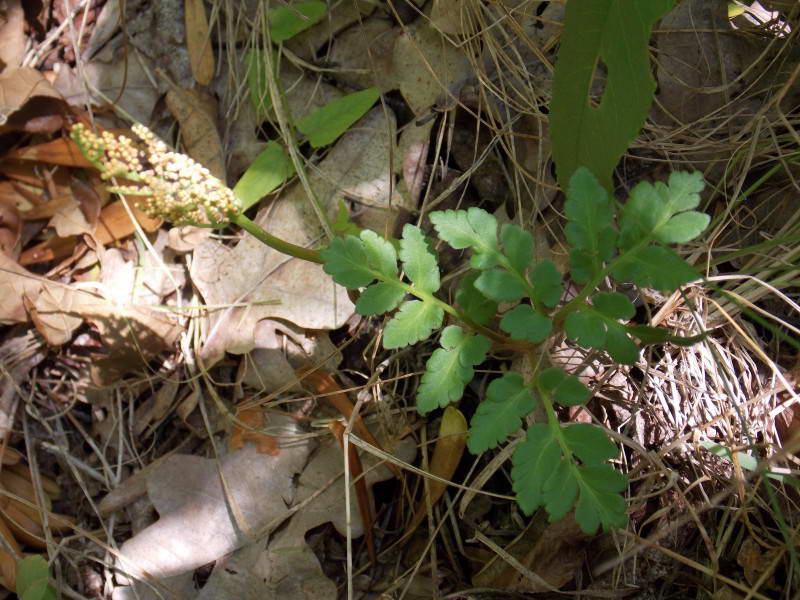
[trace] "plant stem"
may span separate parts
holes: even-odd
[[[323,261],[318,251],[302,247],[283,240],[267,232],[252,220],[241,214],[230,221],[239,226],[264,244],[284,254],[314,263],[322,264]]]

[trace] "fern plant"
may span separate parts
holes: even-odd
[[[548,364],[548,341],[562,335],[583,347],[603,351],[620,364],[635,364],[643,345],[656,343],[693,344],[701,338],[672,336],[666,329],[624,323],[634,317],[635,307],[624,294],[598,289],[609,279],[671,292],[700,275],[668,246],[693,240],[707,227],[710,217],[695,210],[704,182],[700,173],[673,172],[666,184],[643,182],[634,187],[627,202],[618,209],[592,174],[582,166],[570,179],[565,210],[568,221],[564,232],[570,247],[569,276],[582,287],[576,296],[561,306],[563,274],[550,259],[534,262],[534,236],[514,224],[498,225],[494,216],[479,208],[433,212],[428,216],[439,239],[456,249],[469,251],[470,271],[461,279],[453,305],[436,296],[441,284],[436,252],[420,227],[405,225],[399,247],[371,231],[335,238],[320,254],[326,271],[339,284],[354,290],[363,288],[355,307],[361,315],[391,314],[383,331],[383,346],[395,350],[427,339],[449,319],[429,360],[417,391],[417,408],[421,415],[458,401],[479,366],[494,347],[511,347],[528,353],[535,372],[527,381],[520,373],[507,373],[490,382],[469,426],[468,448],[476,454],[499,446],[524,425],[538,404],[547,419],[527,426],[524,440],[514,448],[511,476],[519,505],[528,515],[543,505],[551,521],[559,520],[574,508],[576,521],[586,533],[623,526],[628,522],[623,493],[629,480],[608,462],[620,453],[603,428],[587,423],[561,424],[555,408],[584,405],[593,394],[578,378]],[[498,316],[499,303],[517,304]],[[490,326],[499,317],[499,331]]]

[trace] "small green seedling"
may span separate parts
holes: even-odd
[[[56,600],[57,596],[56,591],[50,586],[49,579],[49,570],[47,561],[40,555],[34,555],[26,557],[19,562],[17,566],[16,589],[18,597],[22,600]]]
[[[638,361],[641,345],[657,343],[693,344],[703,337],[678,337],[661,328],[625,324],[636,312],[628,297],[618,292],[598,289],[609,278],[670,292],[700,276],[696,271],[667,246],[695,239],[708,225],[710,217],[695,210],[704,184],[700,173],[673,173],[667,183],[639,183],[618,213],[602,185],[582,166],[571,178],[565,207],[571,279],[584,286],[576,296],[561,306],[563,276],[551,260],[534,261],[534,239],[530,233],[511,223],[499,227],[495,217],[481,209],[437,211],[428,215],[438,238],[455,249],[470,251],[470,272],[462,278],[453,305],[436,296],[442,283],[433,244],[416,225],[405,225],[398,251],[392,243],[372,231],[336,238],[321,253],[325,269],[340,286],[362,290],[355,309],[364,316],[391,313],[383,332],[384,348],[401,348],[429,338],[442,326],[446,315],[456,321],[442,329],[439,348],[431,354],[417,392],[417,408],[421,415],[458,401],[474,375],[474,368],[484,361],[493,343],[525,349],[535,374],[528,380],[513,371],[491,381],[470,425],[468,447],[475,454],[497,447],[527,422],[537,405],[543,409],[547,421],[528,426],[524,440],[514,448],[511,476],[520,507],[529,514],[543,505],[552,521],[560,520],[574,507],[576,520],[586,533],[623,526],[628,522],[623,493],[629,480],[609,464],[620,452],[601,427],[584,423],[561,424],[555,408],[584,405],[593,394],[578,378],[547,364],[548,341],[562,334],[581,346],[606,352],[613,360],[628,365]],[[514,307],[498,315],[499,303],[515,303]],[[488,326],[499,316],[499,331]]]

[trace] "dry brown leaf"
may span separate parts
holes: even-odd
[[[70,138],[61,137],[51,141],[36,145],[24,147],[10,151],[2,156],[2,160],[20,160],[33,161],[62,166],[81,168],[91,168],[92,164],[83,156],[78,147]]]
[[[0,323],[4,324],[23,323],[29,320],[23,301],[26,296],[36,298],[41,288],[43,280],[31,273],[4,254],[0,254],[0,289],[4,290],[3,300],[0,304]]]
[[[243,448],[245,442],[249,441],[254,443],[259,453],[275,456],[280,453],[279,443],[276,438],[260,431],[267,426],[264,410],[260,407],[245,409],[237,409],[236,417],[228,444],[230,449],[235,450]]]
[[[58,130],[63,125],[63,119],[60,115],[62,99],[41,72],[29,67],[6,69],[0,76],[0,132],[12,131],[49,132]],[[29,102],[36,99],[35,103]]]
[[[23,222],[15,203],[10,203],[0,198],[0,252],[13,259],[19,255]]]
[[[192,72],[195,79],[201,86],[207,86],[211,81],[214,75],[214,57],[207,17],[203,0],[185,0],[184,10],[185,16],[186,41]]]
[[[356,88],[377,87],[383,94],[397,87],[392,66],[392,51],[395,41],[402,31],[400,27],[394,27],[387,19],[374,16],[362,23],[357,23],[334,38],[330,59],[341,70],[336,79],[343,84]]]
[[[126,238],[135,231],[135,225],[131,220],[122,201],[118,200],[104,207],[100,214],[97,227],[94,232],[94,240],[103,245]],[[74,240],[54,237],[22,252],[19,259],[21,265],[29,265],[53,260],[67,256],[73,249],[75,244]],[[129,205],[131,212],[143,230],[147,232],[155,231],[160,227],[162,220],[148,216],[133,205]]]
[[[20,68],[25,51],[25,15],[20,0],[5,0],[4,9],[0,14],[0,39],[2,43],[0,47],[0,71]]]
[[[122,564],[126,571],[141,574],[143,570],[157,579],[189,571],[215,560],[248,542],[262,528],[287,512],[286,504],[294,495],[293,477],[301,470],[307,459],[309,448],[308,444],[294,444],[275,456],[266,456],[249,446],[221,457],[219,462],[197,456],[175,455],[168,458],[152,472],[148,481],[148,494],[160,516],[159,520],[123,544],[121,548]],[[286,435],[296,436],[301,432],[290,418],[275,418],[272,424],[281,428]],[[226,480],[226,489],[220,483],[220,475]]]
[[[473,70],[467,57],[462,49],[456,47],[436,30],[427,20],[420,19],[398,36],[393,51],[393,67],[398,86],[404,99],[417,117],[425,115],[434,104],[441,99],[450,101],[452,94],[451,89],[471,75]]]
[[[16,558],[4,550],[0,550],[0,585],[12,592],[16,592],[16,569],[18,558]]]
[[[368,16],[375,9],[375,3],[369,0],[353,0],[346,2],[336,2],[331,4],[325,17],[319,22],[313,26],[288,40],[285,44],[295,54],[307,60],[313,60],[318,50],[330,42],[336,33]]]
[[[222,145],[217,126],[217,108],[216,103],[212,96],[199,90],[188,90],[174,86],[168,91],[166,99],[167,105],[180,124],[183,143],[187,155],[207,168],[213,175],[221,180],[226,182],[226,171]]]
[[[319,265],[297,260],[289,260],[282,254],[262,244],[251,236],[245,236],[234,249],[211,240],[201,245],[195,250],[191,271],[192,278],[207,304],[223,306],[232,303],[252,303],[246,308],[227,309],[214,316],[202,353],[203,361],[214,362],[226,351],[247,352],[255,346],[254,333],[258,322],[266,318],[281,318],[307,329],[334,329],[340,327],[352,313],[353,307],[345,290],[333,284]],[[394,119],[380,107],[376,107],[342,136],[323,161],[309,173],[310,183],[323,209],[330,215],[335,214],[340,199],[349,198],[377,208],[386,222],[390,216],[392,172],[391,159],[394,143]],[[288,193],[260,211],[255,220],[271,234],[301,246],[317,246],[324,242],[324,234],[304,189],[296,184]]]

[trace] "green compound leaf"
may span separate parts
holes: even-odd
[[[611,225],[614,213],[608,194],[588,169],[581,167],[575,171],[570,180],[565,207],[565,212],[569,222],[565,227],[565,235],[572,248],[570,254],[571,272],[574,280],[579,283],[585,283],[600,273],[604,262],[610,260],[614,253],[617,235]]]
[[[537,312],[529,305],[521,304],[508,311],[503,317],[500,323],[500,328],[510,334],[513,340],[527,340],[534,344],[542,342],[552,332],[553,326],[551,319]]]
[[[545,370],[541,372],[537,380],[537,384],[542,393],[552,397],[557,402],[563,406],[576,406],[585,404],[591,396],[591,390],[584,385],[580,381],[576,376],[567,374],[559,368],[554,367]]]
[[[486,397],[481,403],[471,421],[468,440],[468,448],[474,455],[495,447],[505,440],[507,436],[521,428],[523,418],[534,409],[534,401],[530,389],[525,385],[523,379],[519,374],[511,373],[494,380],[487,386]]]
[[[318,148],[331,144],[346,131],[372,107],[380,94],[378,88],[369,88],[334,100],[310,114],[296,124],[297,129],[304,134],[313,148]]]
[[[432,293],[438,290],[440,286],[440,276],[436,258],[429,248],[426,238],[420,229],[413,225],[408,224],[404,226],[402,238],[400,242],[400,258],[403,264],[405,274],[418,289],[424,292]]]
[[[508,259],[514,269],[521,275],[525,274],[533,258],[534,243],[532,234],[513,224],[505,224],[501,226],[500,235],[503,247],[503,252]]]
[[[499,302],[510,302],[519,300],[526,296],[526,289],[521,280],[507,271],[497,268],[494,268],[483,271],[474,282],[475,288],[488,297]]]
[[[496,265],[499,253],[497,238],[497,222],[494,216],[479,208],[473,207],[466,211],[458,210],[437,211],[430,213],[429,217],[440,238],[455,249],[470,249],[474,252],[469,262],[474,269],[485,269]]]
[[[699,278],[700,274],[692,267],[670,249],[659,246],[649,246],[626,253],[620,257],[611,272],[616,279],[631,281],[640,287],[649,287],[667,292],[671,292],[683,285]]]
[[[363,315],[378,315],[395,309],[404,298],[406,291],[403,287],[393,282],[380,282],[369,286],[362,292],[356,303],[355,308],[357,313]]]
[[[585,166],[595,173],[605,188],[612,189],[612,173],[618,161],[643,124],[649,110],[655,88],[648,57],[648,44],[653,24],[673,7],[673,0],[594,0],[590,2],[572,2],[567,5],[554,76],[553,97],[550,106],[551,138],[559,183],[564,190],[574,172],[581,166]],[[604,92],[598,106],[590,100],[590,90],[595,72],[602,62],[608,71]]]
[[[568,425],[562,429],[562,433],[572,453],[576,456],[586,465],[600,465],[619,455],[619,450],[602,429],[589,423],[576,423]]]
[[[236,197],[239,201],[243,211],[249,208],[284,182],[295,173],[294,166],[283,147],[274,141],[269,141],[264,149],[258,155],[239,180],[233,190]]]
[[[553,261],[549,259],[544,259],[537,264],[531,271],[530,278],[533,286],[534,298],[546,306],[551,308],[556,306],[561,298],[562,294],[562,276],[556,267]]]
[[[280,6],[269,10],[268,17],[270,28],[270,35],[272,43],[280,43],[289,39],[309,28],[322,19],[327,11],[326,3],[316,0],[293,2],[290,7],[286,6]]]
[[[460,282],[455,297],[457,302],[461,307],[467,316],[480,325],[485,325],[496,315],[498,308],[497,302],[485,296],[474,287],[474,283],[481,273],[478,272],[470,272],[463,277]]]
[[[364,230],[359,237],[349,235],[343,238],[334,238],[328,247],[322,250],[320,254],[324,262],[323,270],[332,276],[335,282],[348,288],[353,289],[367,286],[377,278],[384,277],[397,280],[397,255],[394,246],[376,233],[369,230]]]
[[[411,300],[403,303],[393,318],[389,320],[384,330],[383,339],[383,346],[387,349],[394,349],[407,346],[429,337],[433,331],[441,325],[443,317],[443,309],[435,304],[416,300]]]
[[[568,314],[565,320],[565,332],[568,338],[587,348],[594,348],[600,350],[606,350],[611,357],[618,362],[625,364],[633,364],[639,359],[639,348],[627,333],[627,327],[616,320],[618,318],[627,318],[623,315],[632,314],[633,307],[624,295],[613,292],[602,292],[595,295],[601,296],[600,307],[585,305],[573,312]]]
[[[578,465],[565,458],[552,430],[547,424],[536,424],[528,429],[526,440],[516,447],[512,460],[512,479],[518,502],[525,513],[530,514],[542,505],[547,511],[551,522],[562,519],[574,505],[576,521],[585,533],[593,535],[601,525],[605,530],[624,526],[627,522],[625,499],[619,494],[627,487],[628,479],[609,465],[595,463]],[[609,455],[608,446],[598,444],[595,433],[581,427],[566,435],[565,441],[569,446],[577,437],[578,445],[570,449],[577,457],[578,451],[587,455],[592,447],[598,446],[602,455]],[[582,434],[592,436],[590,441],[580,439]]]
[[[482,336],[465,332],[461,327],[453,325],[445,328],[442,333],[440,342],[442,347],[434,351],[427,363],[417,394],[417,411],[423,415],[437,408],[442,408],[460,399],[466,385],[474,376],[473,366],[483,361],[490,346],[489,340]]]

